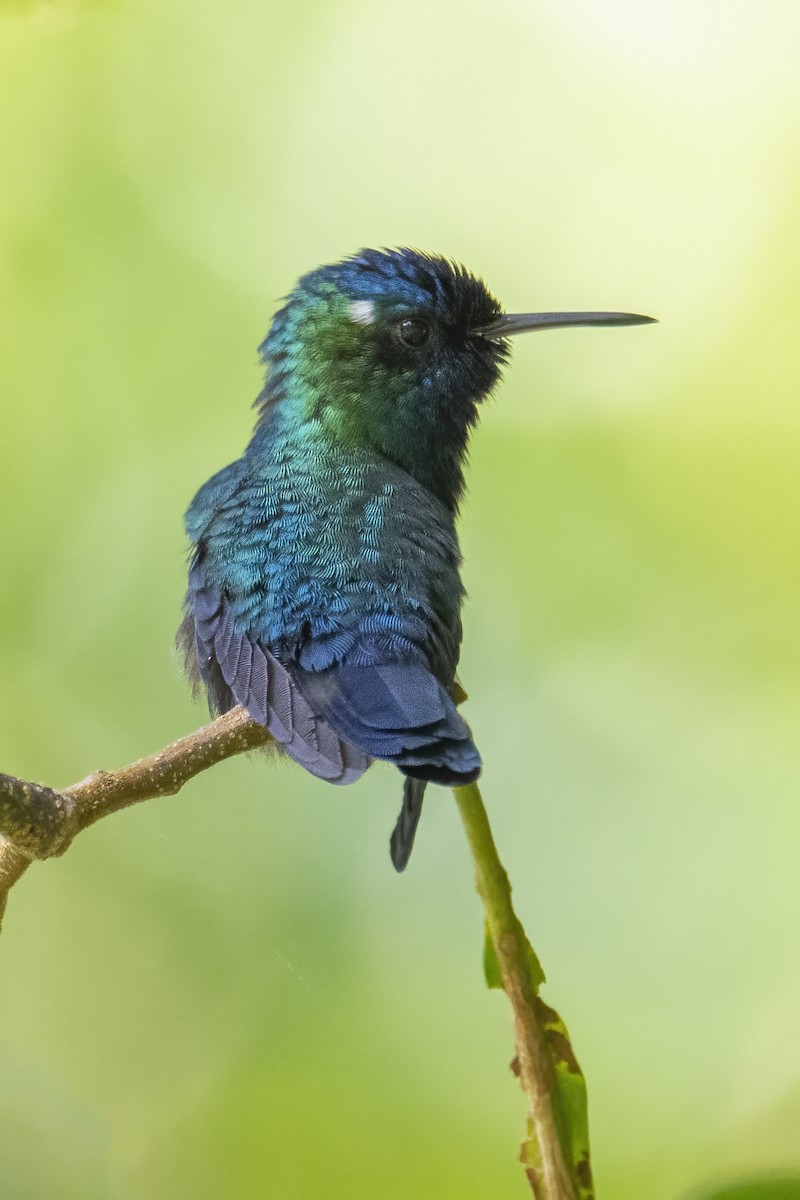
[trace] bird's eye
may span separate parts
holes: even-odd
[[[426,344],[430,336],[430,327],[427,321],[419,318],[406,318],[397,323],[397,337],[404,346],[413,349],[418,349]]]

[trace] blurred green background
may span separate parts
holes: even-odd
[[[519,339],[506,382],[476,434],[462,528],[469,595],[462,674],[485,767],[484,791],[521,914],[550,976],[545,996],[564,1013],[589,1081],[595,1170],[601,1198],[671,1200],[763,1171],[800,1168],[800,544],[798,360],[800,160],[800,6],[786,2],[500,0],[496,3],[158,3],[4,2],[0,7],[0,225],[2,437],[0,441],[0,770],[60,785],[140,756],[201,723],[171,650],[185,579],[182,513],[198,484],[243,449],[260,380],[255,350],[279,298],[303,271],[366,245],[409,244],[454,256],[482,275],[510,309],[620,308],[657,314],[657,328],[566,332]],[[398,803],[397,776],[382,768],[345,793],[260,758],[225,763],[173,797],[116,817],[84,836],[64,858],[33,869],[11,898],[0,958],[0,1191],[9,1200],[359,1197],[492,1200],[529,1194],[516,1161],[523,1101],[506,1067],[513,1053],[509,1012],[481,981],[481,917],[463,834],[447,792],[431,794],[413,862],[402,879],[390,869],[386,844]],[[788,1179],[768,1195],[800,1195]]]

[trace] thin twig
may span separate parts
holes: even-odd
[[[243,708],[237,707],[206,726],[180,739],[154,754],[115,771],[98,771],[82,781],[60,791],[0,774],[0,920],[4,909],[8,893],[33,860],[47,858],[63,853],[77,834],[107,815],[151,798],[176,794],[189,779],[224,759],[262,746],[272,739],[264,727],[251,720]]]

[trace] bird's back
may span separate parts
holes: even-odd
[[[291,724],[304,726],[314,746],[313,724],[322,725],[363,756],[390,759],[410,774],[449,781],[476,774],[480,763],[467,728],[450,699],[460,643],[460,557],[452,513],[404,471],[371,451],[310,442],[307,429],[302,436],[283,436],[277,444],[257,434],[244,457],[211,480],[197,495],[186,517],[194,548],[183,638],[218,711],[240,702],[267,725],[270,721],[269,693],[283,692],[283,726],[276,735],[305,767],[324,775],[284,737],[288,700],[300,707]]]
[[[453,681],[460,639],[460,556],[452,513],[400,468],[372,453],[326,445],[311,446],[299,438],[284,438],[279,446],[251,444],[245,457],[209,481],[195,498],[187,516],[187,528],[194,543],[195,564],[230,602],[238,629],[269,648],[278,659],[318,671],[338,661],[366,662],[374,652],[387,661],[423,660],[448,687]]]

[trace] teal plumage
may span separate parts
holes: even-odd
[[[480,402],[497,382],[507,349],[500,306],[480,281],[448,261],[406,251],[368,251],[303,277],[275,318],[261,350],[267,370],[256,429],[241,459],[222,470],[199,490],[186,516],[192,551],[185,619],[179,635],[190,670],[206,689],[214,713],[242,703],[300,765],[329,782],[350,784],[377,758],[394,763],[406,777],[403,808],[392,842],[393,862],[401,870],[409,857],[426,782],[461,785],[476,779],[482,764],[471,733],[452,700],[461,639],[461,560],[455,524],[468,439]]]

